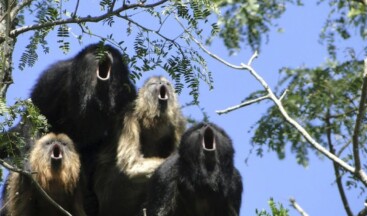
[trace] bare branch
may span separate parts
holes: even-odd
[[[75,18],[79,7],[80,0],[77,0],[76,5],[74,11],[74,13],[72,15],[73,18]]]
[[[342,181],[342,175],[340,174],[339,167],[337,163],[333,161],[334,175],[335,173],[336,181],[337,185],[340,196],[345,210],[347,215],[349,216],[353,216],[353,212],[351,211],[349,203],[347,198],[345,192]],[[326,127],[327,139],[329,147],[329,151],[333,154],[335,154],[335,150],[333,145],[331,136],[332,132],[331,130],[330,113],[330,109],[328,109],[325,117]]]
[[[259,102],[266,99],[270,99],[270,96],[268,95],[266,95],[264,96],[250,100],[244,102],[238,105],[233,106],[223,110],[219,110],[215,112],[220,115],[223,114],[233,111],[238,109],[252,104],[255,103]]]
[[[293,208],[294,208],[303,216],[308,216],[308,215],[301,207],[296,201],[294,198],[290,198],[289,200]]]
[[[181,26],[194,42],[207,54],[215,59],[231,68],[241,70],[245,70],[249,71],[252,76],[259,82],[268,93],[269,97],[275,104],[287,122],[300,132],[305,139],[318,151],[327,157],[331,160],[337,163],[340,167],[353,174],[357,174],[357,176],[366,187],[367,185],[367,176],[365,172],[361,170],[357,173],[355,172],[355,168],[333,154],[331,153],[324,147],[314,139],[311,136],[299,123],[289,116],[283,105],[273,92],[265,80],[250,66],[242,63],[240,66],[234,65],[224,60],[211,52],[191,34],[191,32],[187,30],[179,20],[176,15],[176,19]]]
[[[255,59],[258,57],[258,53],[256,50],[249,60],[247,64],[248,65],[250,66],[254,60]]]
[[[352,138],[353,148],[353,153],[355,164],[355,168],[356,168],[355,172],[358,174],[361,170],[361,162],[359,152],[359,138],[361,125],[365,115],[366,110],[367,90],[367,57],[364,62],[363,82],[362,87],[360,101],[356,121]]]
[[[21,27],[10,32],[10,36],[15,37],[18,35],[28,31],[44,28],[51,27],[63,24],[81,23],[90,22],[98,22],[112,16],[117,15],[122,12],[130,9],[139,8],[151,8],[163,4],[169,0],[162,0],[155,3],[149,4],[141,4],[141,3],[126,5],[125,4],[121,7],[115,10],[106,12],[106,13],[99,16],[95,16],[93,17],[89,16],[85,17],[74,17],[66,19],[62,19],[50,22],[40,23],[32,25],[26,26]]]
[[[279,101],[282,101],[285,96],[288,92],[288,90],[287,88],[279,98]]]
[[[33,185],[36,187],[37,191],[41,193],[43,197],[55,207],[65,214],[65,215],[72,216],[70,213],[63,208],[50,197],[43,189],[38,183],[37,180],[36,182],[32,176],[33,172],[28,172],[21,169],[15,167],[11,165],[4,161],[5,160],[0,159],[0,164],[5,168],[11,171],[16,172],[20,174],[25,176],[31,180]]]

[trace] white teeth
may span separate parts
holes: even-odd
[[[101,77],[99,74],[99,69],[97,69],[96,74],[97,74],[97,78],[103,81],[108,80],[110,78],[110,74],[111,68],[109,68],[108,72],[106,77]]]
[[[158,97],[160,100],[168,100],[168,96],[166,93],[163,98],[160,94]]]

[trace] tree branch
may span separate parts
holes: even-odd
[[[287,112],[283,106],[281,102],[276,96],[271,89],[264,79],[250,66],[242,63],[240,66],[232,64],[226,61],[214,54],[204,47],[204,45],[197,40],[191,33],[191,32],[187,30],[179,20],[176,15],[176,19],[181,26],[194,42],[207,54],[225,65],[234,69],[241,70],[245,70],[249,71],[252,76],[259,82],[268,93],[269,97],[275,104],[287,122],[300,132],[303,137],[311,144],[311,146],[331,160],[335,162],[342,168],[351,173],[357,176],[366,187],[367,185],[367,177],[366,173],[362,170],[359,171],[357,175],[356,175],[355,168],[333,154],[331,153],[314,139],[311,136],[299,123],[289,116]]]
[[[73,18],[75,18],[78,10],[79,8],[79,6],[80,0],[77,0],[76,5],[74,11],[74,13],[72,15]]]
[[[308,215],[301,207],[296,201],[294,198],[290,198],[289,200],[293,208],[294,208],[303,216],[308,216]]]
[[[356,171],[355,169],[355,171],[358,176],[361,171],[362,171],[361,164],[361,162],[359,152],[359,138],[361,125],[365,115],[366,110],[367,90],[367,57],[364,62],[363,82],[362,87],[360,101],[356,121],[352,138],[353,149],[353,153],[355,164]]]
[[[11,37],[15,37],[25,32],[38,29],[44,28],[51,27],[63,24],[81,23],[88,22],[98,22],[103,20],[114,15],[117,15],[122,12],[130,9],[139,8],[152,8],[157,6],[163,4],[169,0],[162,0],[155,3],[149,4],[141,4],[141,3],[125,5],[125,4],[121,7],[117,9],[112,11],[108,11],[108,12],[99,16],[95,16],[93,17],[89,16],[85,17],[73,17],[71,18],[58,20],[50,22],[40,23],[32,25],[20,27],[11,31],[10,34]]]
[[[342,182],[342,177],[340,173],[338,164],[333,161],[333,167],[335,176],[338,189],[343,205],[347,215],[349,216],[353,216],[353,213],[350,208],[348,200],[346,196],[344,188]],[[331,135],[332,133],[331,129],[330,114],[330,109],[328,108],[325,119],[326,125],[326,129],[327,139],[329,147],[330,152],[335,155],[335,151],[334,147],[332,143]]]
[[[36,182],[32,176],[32,174],[36,174],[33,172],[28,172],[21,169],[15,167],[11,165],[4,161],[5,160],[0,159],[0,164],[5,168],[11,171],[16,172],[20,174],[25,176],[30,179],[32,183],[36,188],[39,193],[41,193],[42,196],[55,207],[60,210],[63,214],[70,216],[72,216],[70,213],[63,208],[50,197],[43,189],[38,183],[37,180]]]
[[[252,104],[255,103],[259,102],[266,99],[270,99],[270,96],[268,95],[266,95],[264,96],[250,100],[244,102],[238,105],[233,106],[223,110],[219,110],[215,112],[220,115],[223,114],[233,111],[238,109]]]

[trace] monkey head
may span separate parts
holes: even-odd
[[[231,174],[234,168],[233,163],[233,159],[234,151],[231,140],[224,130],[212,123],[201,123],[188,129],[182,137],[181,143],[179,147],[180,165],[179,165],[181,172],[185,173],[184,175],[193,180],[196,178],[204,184],[209,184],[217,182],[216,178],[220,178],[220,173]],[[193,175],[208,176],[212,176],[209,178],[198,178]]]
[[[174,89],[172,85],[165,77],[159,76],[153,76],[146,81],[144,85],[139,91],[137,100],[138,106],[142,112],[152,117],[159,117],[163,115],[169,115],[179,109],[177,100],[177,96]]]
[[[51,181],[56,182],[65,186],[69,189],[71,189],[67,187],[74,187],[79,178],[80,164],[79,157],[75,149],[72,141],[67,135],[63,134],[59,134],[49,133],[38,140],[31,151],[29,160],[30,168],[32,172],[36,172],[35,177],[39,182],[41,186],[45,189],[49,188],[49,184]]]

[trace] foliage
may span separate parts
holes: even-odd
[[[363,62],[353,59],[342,64],[332,63],[325,67],[320,67],[312,69],[308,68],[295,69],[285,68],[280,71],[283,77],[277,88],[283,90],[282,86],[286,86],[288,90],[286,97],[282,100],[283,104],[290,116],[299,122],[317,141],[325,146],[328,146],[327,134],[331,133],[336,143],[332,143],[339,151],[338,155],[343,155],[345,160],[350,161],[352,155],[344,154],[345,144],[350,144],[357,112],[360,94],[360,89],[362,82]],[[285,122],[277,107],[274,105],[269,108],[266,113],[256,124],[255,136],[252,139],[252,144],[258,147],[257,152],[259,155],[263,155],[263,146],[267,146],[270,150],[275,151],[282,160],[285,156],[285,147],[286,143],[290,143],[292,152],[296,154],[297,162],[307,167],[308,161],[308,152],[311,150],[300,133],[296,133],[293,127]],[[366,134],[362,132],[361,142],[364,143],[367,139]]]
[[[278,208],[277,205],[274,201],[273,198],[270,198],[270,201],[269,199],[268,203],[270,207],[271,213],[269,213],[265,210],[261,210],[260,212],[257,208],[255,212],[257,216],[288,216],[288,210],[284,208],[282,204],[281,203],[277,204],[280,206]]]
[[[223,16],[218,17],[218,21],[220,28],[221,26],[219,35],[223,39],[226,46],[231,52],[245,48],[240,44],[246,41],[245,45],[249,45],[254,50],[259,50],[262,42],[262,38],[268,34],[271,28],[275,25],[274,20],[280,17],[285,12],[287,3],[296,3],[292,0],[276,0],[278,1],[268,0],[263,1],[255,0],[244,1],[236,0],[217,0],[219,7],[223,9]],[[301,1],[298,0],[296,4],[301,5]]]
[[[326,41],[328,51],[331,58],[336,59],[337,55],[338,48],[337,43],[339,38],[346,40],[348,39],[357,33],[362,39],[367,39],[367,8],[365,4],[358,0],[354,1],[334,0],[319,0],[319,4],[320,3],[327,1],[331,9],[328,16],[323,29],[320,34],[321,41]],[[365,46],[365,52],[367,49]]]
[[[16,1],[12,8],[17,4],[22,6],[14,16],[9,29],[3,32],[10,32],[9,38],[17,39],[19,34],[30,32],[29,43],[25,48],[17,65],[22,70],[29,66],[33,66],[38,59],[38,52],[49,53],[49,35],[55,33],[59,47],[65,54],[71,50],[70,42],[74,40],[81,42],[85,36],[99,38],[102,43],[109,42],[120,48],[125,60],[132,72],[131,79],[140,79],[144,72],[162,69],[175,81],[176,92],[180,93],[187,86],[194,101],[190,104],[198,104],[199,85],[204,82],[212,89],[214,85],[212,74],[207,65],[207,61],[192,40],[192,35],[209,45],[216,39],[221,38],[231,54],[248,47],[258,51],[266,41],[271,29],[278,27],[276,21],[290,5],[303,5],[304,0],[250,0],[246,1],[234,0],[210,0],[134,1],[99,0],[99,10],[94,14],[83,15],[79,7],[79,1],[57,0],[39,0],[37,1]],[[351,142],[360,95],[362,63],[357,57],[355,49],[347,49],[350,60],[340,61],[338,57],[339,41],[348,39],[355,35],[363,40],[367,40],[367,8],[363,0],[319,0],[319,4],[328,3],[331,9],[320,34],[320,41],[326,44],[330,60],[326,65],[315,68],[284,68],[280,71],[282,78],[277,87],[277,95],[282,94],[286,88],[287,93],[282,102],[290,116],[298,121],[318,142],[334,151],[336,155],[351,164],[355,163],[352,154],[347,150]],[[296,156],[298,163],[307,166],[309,161],[309,152],[314,150],[308,146],[304,138],[285,122],[277,107],[271,106],[253,128],[255,132],[252,143],[258,154],[262,156],[265,148],[276,152],[280,159],[286,158],[286,144],[291,144],[291,150]],[[25,138],[19,136],[19,131],[5,132],[14,125],[14,121],[20,117],[22,121],[20,125],[33,125],[32,138],[42,129],[47,128],[45,119],[37,111],[29,101],[20,101],[8,108],[3,98],[0,102],[1,127],[0,142],[0,154],[6,152],[6,158],[25,146]],[[257,211],[257,215],[289,215],[281,204],[278,209],[272,198],[269,202],[272,213]],[[120,29],[119,35],[96,31],[94,22],[112,29]],[[358,180],[350,174],[346,183],[348,188],[358,187]],[[360,143],[366,143],[366,127],[362,127]],[[265,95],[265,91],[256,91],[246,99]],[[175,31],[165,28],[169,22],[177,24]],[[0,43],[7,44],[7,37],[0,33]],[[10,82],[1,77],[0,87]],[[367,148],[363,144],[361,153],[366,157]],[[5,54],[1,51],[2,62],[11,62],[6,59]],[[7,71],[5,64],[0,64],[1,72]],[[143,24],[142,20],[149,20],[148,24]],[[361,46],[366,54],[367,46]],[[207,118],[206,112],[202,111],[204,118]],[[127,39],[133,42],[126,43]]]
[[[30,100],[18,100],[14,105],[6,108],[1,108],[0,115],[2,118],[0,125],[1,134],[0,132],[0,152],[1,158],[11,158],[16,164],[20,164],[24,155],[24,151],[30,147],[31,143],[26,142],[31,140],[31,138],[37,138],[41,132],[44,132],[48,130],[48,126],[46,118],[40,114],[38,108],[34,106]],[[19,122],[16,126],[14,123],[18,118]],[[4,107],[1,104],[0,107]],[[24,133],[26,130],[27,134]]]

